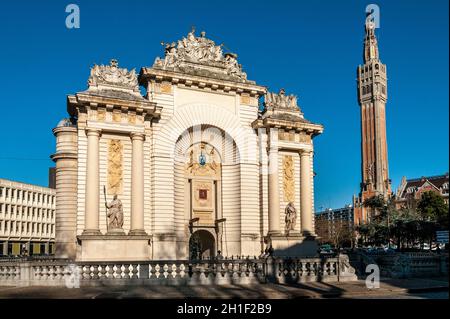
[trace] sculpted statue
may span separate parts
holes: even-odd
[[[122,202],[118,199],[117,195],[114,195],[113,199],[109,204],[105,203],[106,208],[108,208],[108,214],[107,212],[108,222],[108,229],[122,229],[123,223],[123,207]]]
[[[297,110],[299,109],[297,103],[297,97],[294,95],[286,95],[284,89],[280,89],[279,93],[277,94],[272,92],[268,92],[266,95],[265,100],[266,105],[269,106],[278,107],[276,108],[293,109]]]
[[[134,90],[139,90],[137,75],[134,69],[130,71],[124,68],[118,68],[118,62],[115,58],[110,61],[110,65],[95,65],[91,69],[91,73],[88,82],[88,86],[95,85],[104,83],[133,89]]]
[[[154,67],[165,68],[183,68],[183,64],[191,62],[199,63],[217,67],[218,66],[225,70],[228,76],[241,79],[246,80],[247,76],[242,70],[242,66],[236,60],[237,56],[231,52],[224,55],[222,48],[223,44],[217,45],[210,39],[206,38],[206,32],[202,31],[198,37],[195,34],[195,28],[193,28],[186,36],[176,42],[169,44],[162,42],[161,44],[165,46],[165,57],[162,59],[157,57],[153,65]]]
[[[285,209],[285,228],[286,234],[289,234],[290,231],[295,229],[296,220],[297,216],[297,212],[292,202],[289,202]]]
[[[368,166],[366,171],[368,176],[367,179],[370,184],[373,181],[374,177],[374,162],[373,162]]]

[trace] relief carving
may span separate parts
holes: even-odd
[[[106,117],[106,113],[104,109],[98,109],[97,112],[97,119],[98,121],[102,121],[102,122],[104,121]]]
[[[112,115],[113,122],[121,123],[119,122],[121,122],[121,113],[119,112],[113,112],[113,117]]]
[[[290,156],[283,156],[283,181],[284,197],[284,201],[288,202],[292,202],[295,201],[295,189],[294,168],[294,164],[293,157],[289,155]]]
[[[128,117],[128,123],[131,124],[135,124],[136,122],[136,115],[134,114],[129,114]]]
[[[120,140],[110,140],[108,148],[108,194],[113,195],[122,194],[123,174],[122,170],[123,152],[123,146]]]
[[[300,134],[299,138],[299,142],[310,143],[311,141],[311,136],[306,134]]]
[[[170,94],[172,93],[172,87],[171,83],[162,83],[160,86],[160,91],[161,93]]]

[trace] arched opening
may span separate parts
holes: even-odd
[[[239,153],[236,143],[226,131],[213,126],[204,124],[186,129],[180,136],[175,145],[174,177],[175,183],[174,192],[175,214],[177,231],[181,244],[180,256],[191,258],[191,243],[190,238],[195,231],[205,230],[214,236],[214,255],[219,250],[229,255],[235,255],[240,253],[241,228],[240,203],[240,176]]]
[[[207,259],[211,259],[215,257],[216,253],[215,246],[216,246],[215,242],[215,237],[209,232],[205,230],[196,230],[191,236],[189,240],[189,259],[194,260]]]

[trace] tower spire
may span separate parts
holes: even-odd
[[[373,18],[369,15],[366,19],[365,26],[365,30],[364,53],[364,63],[371,62],[369,61],[379,60],[379,56],[377,40],[375,33],[375,23]]]
[[[381,195],[386,199],[391,193],[391,185],[388,172],[388,160],[386,126],[387,79],[387,73],[386,66],[380,61],[377,40],[375,34],[375,22],[371,16],[367,16],[365,24],[364,57],[363,55],[364,64],[358,66],[357,73],[357,91],[361,117],[361,176],[360,193],[354,205],[355,224],[365,223],[370,219],[368,212],[363,203],[367,199],[371,197]]]

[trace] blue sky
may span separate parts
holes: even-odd
[[[396,188],[402,176],[417,177],[448,172],[449,86],[448,0],[410,1],[362,1],[358,0],[336,1],[147,1],[60,1],[4,1],[0,6],[0,137],[0,177],[47,186],[48,167],[53,165],[48,156],[54,152],[55,142],[51,130],[66,113],[66,95],[85,89],[90,67],[95,63],[106,64],[112,58],[118,58],[121,66],[135,69],[153,64],[154,57],[164,55],[160,41],[175,41],[187,34],[193,24],[198,31],[205,30],[209,37],[236,53],[249,78],[277,92],[282,86],[289,93],[297,94],[306,118],[325,125],[325,132],[315,139],[315,177],[316,208],[338,207],[351,202],[351,195],[359,191],[360,173],[360,139],[359,108],[356,96],[356,66],[362,62],[365,8],[368,3],[376,3],[381,9],[381,28],[377,30],[381,59],[388,69],[387,131],[390,175]],[[81,29],[66,29],[65,24],[65,6],[70,3],[78,3],[81,13]]]

